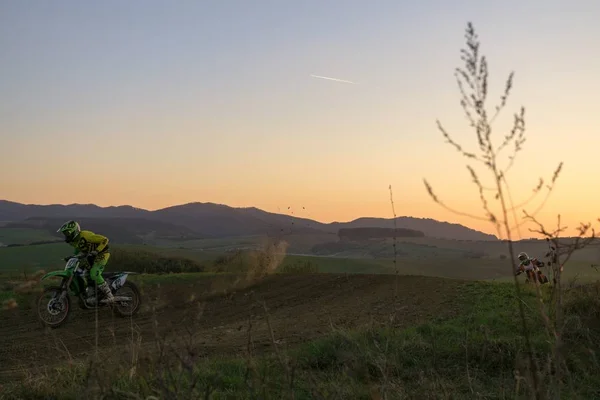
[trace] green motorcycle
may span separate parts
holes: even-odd
[[[52,286],[45,288],[37,300],[38,314],[41,322],[48,327],[56,328],[64,324],[67,320],[71,310],[71,302],[70,295],[77,297],[79,307],[85,310],[94,310],[108,306],[117,314],[123,317],[130,317],[138,312],[141,302],[141,298],[139,290],[133,282],[127,281],[127,277],[135,272],[106,272],[102,274],[111,289],[114,296],[114,303],[109,303],[104,299],[98,297],[99,292],[95,289],[95,285],[89,278],[89,273],[87,269],[81,267],[81,261],[88,256],[84,254],[65,258],[66,262],[64,270],[50,272],[44,275],[41,280],[52,278],[61,278],[60,286]],[[54,317],[56,321],[51,321]]]

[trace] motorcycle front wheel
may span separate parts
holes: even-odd
[[[57,286],[53,286],[45,289],[38,298],[37,305],[38,315],[42,324],[51,328],[56,328],[62,325],[67,321],[70,311],[70,299],[67,293],[61,298],[61,296],[63,289]]]

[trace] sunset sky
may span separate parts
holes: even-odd
[[[476,190],[465,167],[466,160],[445,143],[434,122],[438,117],[455,138],[473,151],[478,143],[461,110],[453,70],[459,65],[466,21],[473,21],[489,61],[492,101],[497,99],[511,70],[515,71],[514,93],[496,127],[499,140],[511,125],[513,112],[523,105],[527,108],[527,141],[509,177],[515,203],[527,198],[540,177],[550,177],[559,161],[566,163],[556,189],[539,217],[550,225],[559,211],[568,226],[600,217],[599,152],[600,146],[600,1],[473,1],[238,0],[192,1],[12,1],[0,2],[0,199],[30,203],[95,203],[102,206],[127,204],[149,209],[196,201],[258,207],[273,212],[297,209],[296,215],[327,222],[349,220],[362,216],[391,217],[388,186],[393,186],[396,214],[453,221],[494,234],[491,224],[448,213],[429,199],[422,178],[430,180],[439,196],[455,209],[481,214]],[[311,74],[347,80],[357,84],[314,78]]]

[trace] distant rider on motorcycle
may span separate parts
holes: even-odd
[[[524,252],[518,253],[518,259],[520,263],[515,272],[515,275],[519,275],[524,272],[525,272],[529,279],[535,279],[535,276],[537,273],[540,283],[545,283],[544,281],[547,279],[539,269],[539,267],[543,267],[544,263],[540,261],[536,258],[531,258]]]
[[[108,238],[90,231],[81,230],[80,225],[75,221],[71,220],[64,223],[57,231],[63,234],[67,243],[75,248],[75,255],[83,254],[87,254],[88,263],[91,267],[89,272],[91,280],[96,284],[101,293],[108,302],[114,302],[114,297],[110,288],[103,278],[102,273],[110,257],[108,242]]]

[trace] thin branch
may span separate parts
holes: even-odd
[[[473,153],[465,151],[462,147],[461,145],[454,141],[442,125],[440,121],[438,119],[436,122],[439,129],[446,140],[446,141],[465,157],[473,159],[478,161],[482,161],[478,158],[478,156]]]
[[[434,202],[438,204],[445,209],[455,214],[483,221],[489,221],[489,218],[463,212],[454,209],[448,206],[437,197],[434,192],[430,184],[424,179],[424,183],[426,187],[428,193]]]

